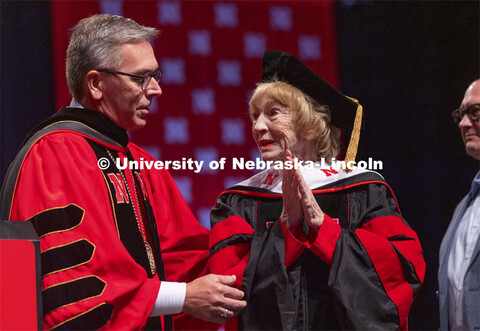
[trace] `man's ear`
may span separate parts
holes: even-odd
[[[103,77],[102,77],[101,73],[95,70],[90,70],[86,75],[84,81],[86,90],[88,94],[93,100],[97,101],[101,99],[103,95],[104,85]]]

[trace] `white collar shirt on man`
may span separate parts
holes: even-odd
[[[474,250],[480,234],[480,170],[473,181],[471,189],[469,193],[470,198],[470,202],[458,226],[454,241],[448,262],[448,276],[449,322],[451,330],[464,330],[468,329],[465,318],[464,301],[463,303],[464,293],[463,285],[465,275],[472,258],[472,254]]]

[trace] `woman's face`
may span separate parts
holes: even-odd
[[[251,110],[253,119],[252,128],[253,136],[264,161],[275,160],[284,160],[285,149],[288,148],[292,153],[294,157],[306,160],[316,160],[315,145],[315,141],[303,139],[300,134],[296,131],[295,125],[297,113],[292,109],[282,105],[269,98],[262,98],[258,104],[252,106]]]

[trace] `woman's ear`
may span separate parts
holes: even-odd
[[[97,101],[101,99],[103,95],[104,84],[103,79],[101,73],[95,70],[92,70],[87,73],[84,80],[85,86],[86,91],[91,99]]]
[[[304,137],[307,140],[312,140],[318,138],[318,131],[314,129],[312,129],[305,132]]]

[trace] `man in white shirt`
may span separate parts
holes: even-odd
[[[440,250],[440,264],[438,277],[439,285],[440,324],[441,330],[471,330],[480,328],[480,242],[479,238],[480,230],[480,170],[472,182],[471,190],[457,206],[451,222],[442,242]],[[480,78],[471,84],[466,91],[459,109],[455,110],[452,114],[455,122],[459,127],[467,154],[476,160],[480,160]]]

